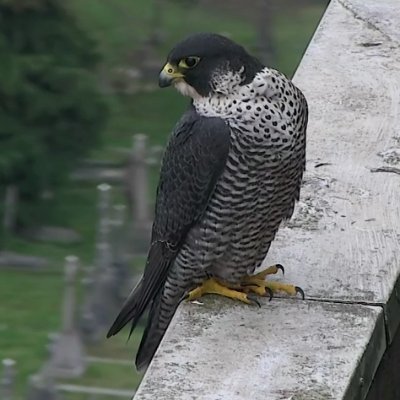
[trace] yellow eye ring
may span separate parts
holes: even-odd
[[[180,60],[178,65],[182,68],[189,69],[193,68],[199,63],[200,59],[200,57],[192,56],[188,57],[186,57]]]

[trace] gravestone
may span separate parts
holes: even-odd
[[[6,232],[13,232],[16,226],[17,210],[18,203],[19,197],[19,188],[15,185],[8,185],[5,192],[4,205],[3,226]]]
[[[1,400],[13,400],[13,391],[15,376],[15,361],[11,359],[3,359],[2,362],[3,368],[1,380],[0,395]]]
[[[51,379],[49,378],[45,378],[39,374],[38,375],[34,375],[29,378],[28,388],[27,395],[27,400],[61,400],[62,398],[58,393]]]
[[[97,231],[97,243],[104,243],[109,241],[110,215],[110,214],[112,187],[108,183],[103,183],[97,186],[98,192],[98,209],[99,221]]]
[[[112,229],[111,242],[112,264],[115,279],[114,284],[114,292],[116,299],[123,300],[126,296],[125,288],[130,277],[129,262],[131,242],[128,233],[128,228],[126,221],[127,207],[122,204],[118,204],[113,207],[113,217],[111,221]]]
[[[26,268],[32,270],[37,270],[43,268],[50,266],[48,260],[42,257],[33,256],[29,256],[12,252],[4,251],[0,251],[0,267]]]
[[[53,339],[54,343],[50,346],[51,354],[49,362],[45,366],[43,371],[44,377],[61,378],[69,378],[81,376],[85,370],[85,357],[82,342],[75,324],[76,281],[76,277],[78,270],[78,258],[74,256],[67,256],[65,267],[65,284],[66,282],[62,312],[63,320],[62,332],[57,337]]]
[[[99,220],[95,254],[94,267],[89,270],[85,281],[86,297],[83,305],[81,323],[81,330],[84,340],[88,342],[96,342],[105,336],[107,328],[109,327],[120,305],[119,294],[118,272],[114,265],[114,260],[112,247],[113,243],[111,236],[111,231],[114,231],[116,223],[111,216],[111,186],[107,184],[102,184],[98,186],[99,194],[99,202],[98,206],[99,214]],[[118,219],[123,217],[121,209]],[[117,225],[123,223],[118,220]]]
[[[152,214],[150,210],[149,191],[149,184],[148,139],[146,135],[142,134],[137,134],[133,136],[133,148],[127,172],[127,188],[130,207],[132,211],[133,227],[133,246],[136,253],[143,254],[147,252],[150,238],[152,219]]]
[[[89,343],[94,341],[99,338],[97,333],[100,329],[98,322],[98,320],[95,315],[95,311],[94,307],[95,301],[95,293],[94,289],[95,277],[95,268],[92,266],[86,268],[86,277],[82,280],[82,284],[84,289],[85,297],[82,307],[80,323],[80,330],[83,339],[85,343]]]
[[[92,277],[89,282],[91,289],[88,295],[88,305],[86,309],[86,315],[84,315],[84,334],[86,339],[90,342],[94,342],[105,337],[106,331],[111,323],[116,311],[115,302],[117,298],[115,284],[115,274],[111,267],[112,263],[111,246],[107,243],[98,243],[96,246],[96,259],[95,266],[92,272]]]
[[[105,273],[104,268],[108,268],[106,264],[110,262],[109,247],[110,218],[111,186],[105,182],[97,186],[98,192],[98,221],[94,266],[87,268],[86,276],[83,282],[85,291],[85,297],[82,308],[82,315],[80,321],[80,328],[84,341],[88,343],[97,341],[102,337],[102,333],[104,322],[102,303],[106,300],[101,295],[102,286],[101,281],[104,279],[102,275]]]

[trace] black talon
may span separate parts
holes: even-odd
[[[268,292],[269,296],[269,301],[271,301],[273,297],[273,292],[271,288],[267,287],[265,287],[266,295]]]
[[[247,299],[251,302],[255,303],[260,308],[261,308],[261,304],[258,300],[256,296],[252,294],[248,294],[247,297]]]
[[[295,286],[296,294],[299,293],[301,294],[302,298],[302,300],[305,300],[305,295],[303,289],[299,288],[301,287]]]
[[[280,264],[275,264],[275,267],[280,270],[281,270],[283,275],[285,274],[285,270],[283,266]]]

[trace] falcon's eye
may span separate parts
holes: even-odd
[[[187,57],[180,60],[179,64],[179,68],[180,67],[188,69],[192,68],[196,66],[200,60],[200,58],[195,56],[190,56],[192,57]]]

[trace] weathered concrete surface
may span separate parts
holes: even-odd
[[[392,40],[400,44],[400,29],[399,31],[400,11],[398,0],[343,0],[339,0],[342,5],[352,11],[355,17],[369,23],[374,28],[378,30]]]
[[[331,399],[361,400],[365,397],[388,340],[393,340],[400,323],[400,176],[387,173],[371,173],[370,169],[386,165],[387,159],[381,155],[400,148],[400,53],[399,28],[400,2],[396,0],[333,0],[330,5],[296,74],[294,81],[304,91],[309,103],[308,160],[302,197],[294,216],[280,232],[265,263],[281,262],[286,268],[285,279],[302,287],[313,302],[275,300],[258,310],[223,300],[207,301],[203,307],[185,304],[180,308],[134,400],[153,399],[266,399],[270,400]]]
[[[216,299],[208,296],[202,305],[184,304],[174,319],[162,344],[162,350],[157,353],[134,399],[187,400],[191,399],[218,400],[285,400],[318,400],[363,398],[358,393],[364,389],[361,385],[355,387],[354,382],[360,383],[360,378],[371,380],[385,347],[383,319],[381,309],[367,306],[288,300],[264,301],[261,308],[245,306],[229,300]],[[372,352],[376,355],[365,363],[359,362],[365,352]]]
[[[337,1],[332,1],[296,74],[295,80],[304,92],[309,102],[310,115],[308,135],[308,162],[301,199],[293,218],[279,233],[267,259],[267,263],[279,262],[286,266],[286,279],[295,282],[304,289],[310,298],[386,305],[391,338],[400,323],[400,300],[392,301],[395,286],[399,291],[400,250],[400,177],[395,174],[370,172],[370,168],[384,165],[384,160],[379,154],[389,149],[400,148],[400,46],[364,20],[355,18],[353,12]],[[393,16],[400,12],[400,1],[395,8],[391,0],[375,2],[371,15],[379,5],[385,10],[392,4]],[[363,7],[365,15],[368,0]],[[392,21],[398,30],[398,21]]]

